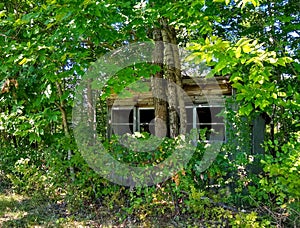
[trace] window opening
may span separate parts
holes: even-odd
[[[218,115],[222,112],[223,107],[221,106],[199,106],[201,107],[196,107],[197,120],[193,120],[196,122],[196,128],[201,129],[207,129],[206,134],[206,140],[208,140],[215,141],[213,140],[224,141],[225,139],[225,129],[224,118]]]
[[[134,116],[135,112],[135,108],[113,108],[112,111],[112,119],[111,126],[112,134],[121,135],[128,133],[131,134],[135,131],[136,131],[136,128],[134,124],[135,120]]]
[[[147,132],[151,134],[155,135],[155,123],[154,121],[155,117],[155,113],[154,108],[139,108],[138,111],[138,116],[137,120],[138,120],[137,126],[138,124],[137,130],[140,132]]]
[[[141,132],[147,132],[151,134],[155,135],[155,112],[153,107],[143,107],[119,108],[113,107],[112,112],[111,133],[113,134],[122,135],[127,133],[132,134],[136,131]],[[213,141],[225,141],[225,127],[224,118],[218,115],[222,112],[224,107],[220,105],[218,106],[210,106],[207,104],[196,106],[186,106],[186,112],[187,134],[194,128],[199,129],[207,129],[206,136],[206,140]]]

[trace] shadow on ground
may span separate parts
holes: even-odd
[[[67,211],[66,206],[62,204],[52,202],[48,199],[43,198],[43,199],[25,197],[21,195],[13,193],[6,189],[6,190],[0,192],[0,227],[32,227],[36,226],[49,227],[59,227],[60,225],[64,228],[68,219],[69,215]]]
[[[85,226],[85,221],[77,221],[68,211],[65,203],[57,202],[48,198],[41,196],[30,197],[15,193],[7,181],[0,177],[0,227],[81,227]]]
[[[76,211],[69,212],[68,205],[63,200],[57,201],[48,198],[42,195],[38,195],[31,197],[20,194],[16,194],[11,187],[2,181],[0,176],[0,227],[83,227],[185,227],[189,224],[199,227],[199,219],[198,221],[189,216],[177,215],[172,211],[166,211],[163,215],[157,206],[157,211],[153,211],[150,216],[145,219],[140,219],[142,214],[138,214],[132,215],[127,213],[119,207],[111,209],[99,202],[94,202],[91,204],[83,205]],[[146,211],[146,214],[151,212]]]

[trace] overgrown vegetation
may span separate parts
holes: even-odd
[[[300,135],[299,112],[300,108],[299,57],[299,13],[294,10],[300,7],[298,1],[235,0],[166,2],[154,1],[48,1],[14,0],[0,3],[0,81],[1,85],[0,104],[0,225],[6,227],[19,226],[23,227],[39,225],[60,227],[86,225],[128,226],[239,227],[296,227],[300,222]],[[208,168],[202,168],[211,162],[203,160],[204,153],[215,146],[204,140],[205,131],[200,131],[194,154],[187,165],[171,178],[153,186],[131,188],[116,185],[101,177],[85,161],[75,143],[71,123],[73,100],[76,86],[86,71],[100,56],[125,44],[141,41],[148,41],[153,28],[159,27],[159,18],[164,18],[175,31],[179,45],[188,47],[191,53],[185,60],[194,64],[205,64],[211,68],[208,77],[229,75],[231,84],[235,91],[232,101],[228,99],[224,113],[227,124],[227,141],[222,145],[221,150]],[[137,153],[133,143],[131,148],[124,148],[115,135],[106,139],[106,108],[105,99],[115,87],[118,92],[126,85],[150,74],[149,69],[141,64],[133,70],[123,70],[120,77],[112,78],[97,105],[97,129],[100,139],[105,147],[116,160],[138,166],[147,166],[159,163],[171,155],[178,138],[167,138],[153,152]],[[263,155],[251,150],[252,122],[258,116],[263,116],[267,121]],[[134,137],[142,142],[153,136],[146,134],[136,134],[127,138]]]

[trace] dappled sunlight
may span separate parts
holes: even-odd
[[[0,5],[0,227],[206,227],[267,228],[298,227],[300,223],[300,44],[300,0],[197,0],[171,1],[143,0],[139,1],[119,0],[1,0]]]
[[[25,197],[21,195],[11,193],[8,195],[4,195],[2,192],[0,195],[0,225],[4,225],[5,223],[10,221],[13,220],[18,220],[23,218],[28,215],[28,212],[24,210],[22,205],[27,203],[28,198]]]

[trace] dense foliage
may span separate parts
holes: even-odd
[[[67,202],[71,210],[75,211],[91,203],[100,204],[107,209],[118,213],[121,222],[133,216],[142,224],[158,216],[170,216],[179,223],[190,217],[195,218],[194,225],[246,227],[295,226],[300,223],[300,186],[299,182],[300,168],[300,87],[299,78],[300,66],[299,59],[300,51],[299,10],[300,6],[298,0],[213,0],[161,1],[124,1],[64,0],[24,1],[14,0],[0,3],[0,112],[0,183],[7,177],[15,190],[32,195],[46,195],[53,199]],[[195,153],[187,166],[169,180],[152,187],[127,188],[113,184],[102,178],[89,167],[81,155],[74,140],[71,124],[73,101],[76,86],[88,68],[102,55],[123,45],[134,42],[151,40],[153,29],[157,27],[161,18],[165,18],[176,31],[178,43],[192,52],[185,61],[212,67],[208,77],[228,74],[236,95],[228,101],[225,113],[230,136],[212,165],[206,171],[201,168],[203,155],[210,145],[199,140]],[[166,139],[156,151],[139,155],[133,150],[124,149],[115,139],[106,139],[106,113],[105,96],[98,101],[97,119],[99,136],[113,157],[128,163],[146,165],[157,163],[168,157],[177,139]],[[265,154],[258,155],[251,153],[250,128],[252,120],[260,114],[268,119],[264,146]],[[126,70],[110,80],[105,95],[109,94],[112,87],[118,90],[150,71],[141,65],[132,70]],[[259,163],[259,173],[252,172],[253,163]],[[142,135],[140,140],[150,136]]]

